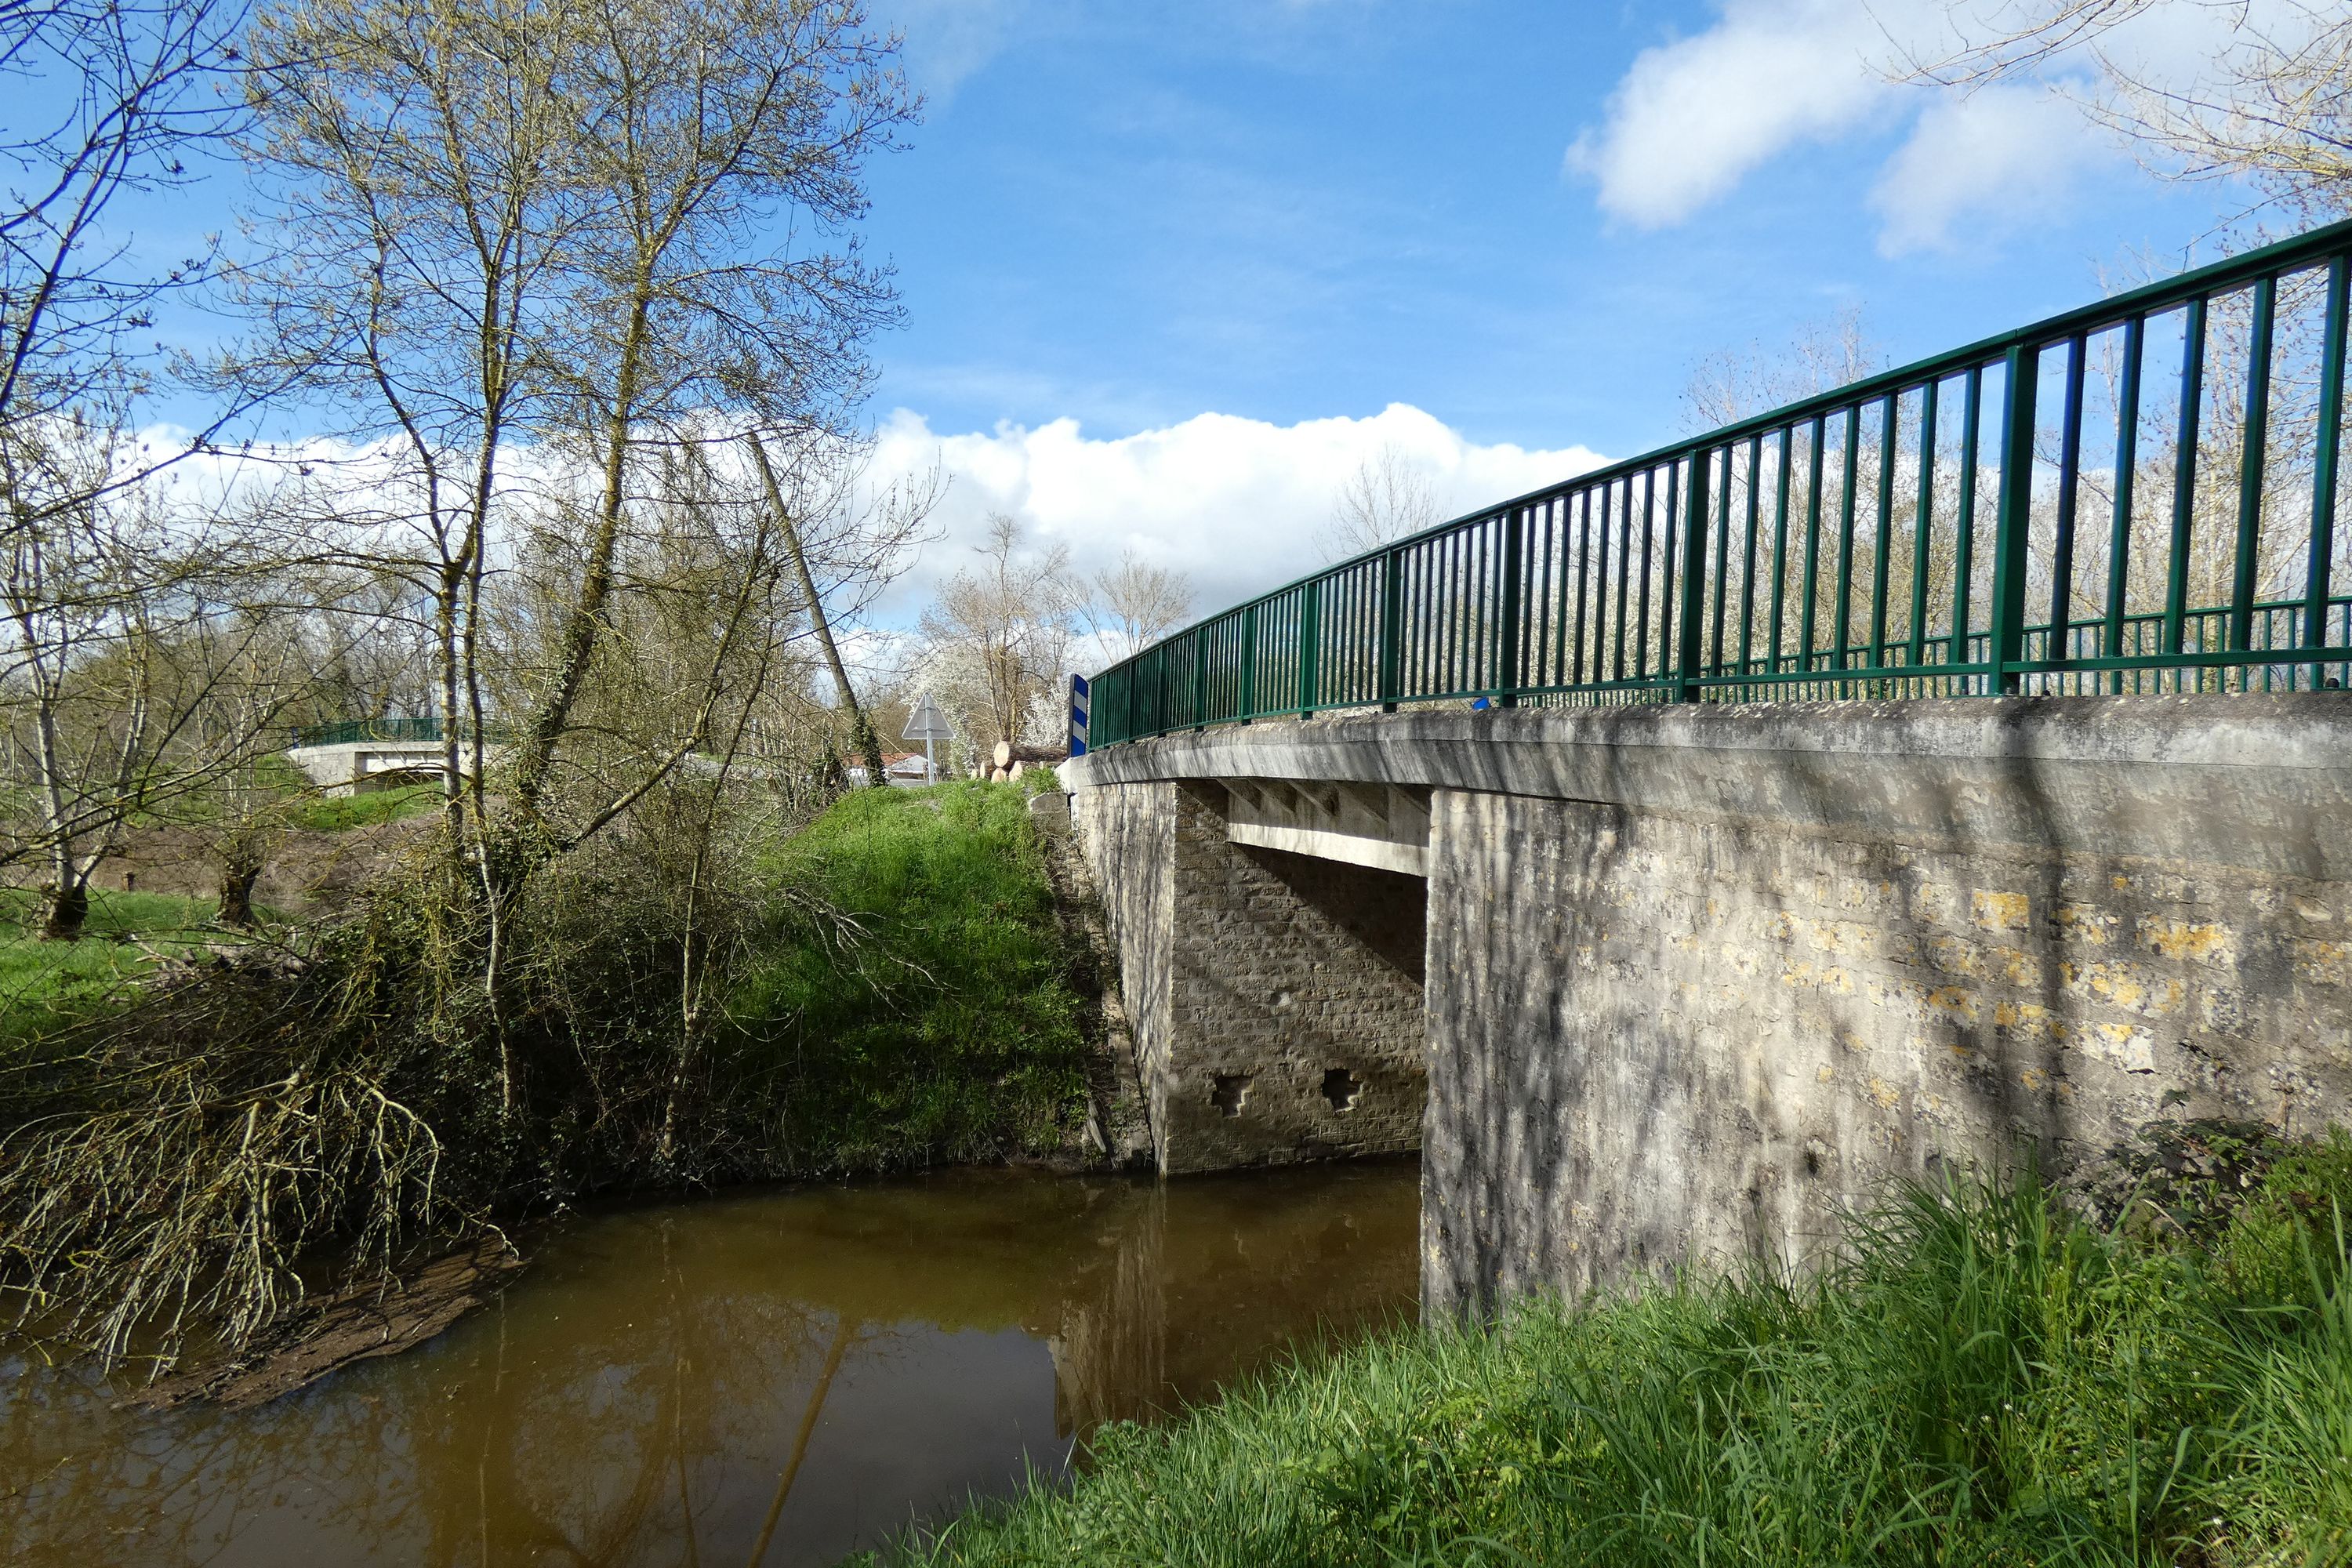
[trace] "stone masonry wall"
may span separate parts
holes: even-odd
[[[2030,1138],[2059,1176],[2159,1115],[2251,1117],[2306,1132],[2352,1111],[2352,884],[2205,859],[2132,854],[2152,839],[2238,835],[2245,813],[2185,822],[2160,768],[2138,773],[2148,833],[2067,849],[2067,811],[2051,810],[2028,844],[1811,828],[1797,821],[1642,811],[1619,804],[1442,789],[1433,799],[1429,950],[1432,1105],[1424,1172],[1423,1295],[1430,1309],[1482,1310],[1532,1288],[1580,1292],[1647,1268],[1764,1256],[1798,1264],[1831,1242],[1843,1209],[1870,1197],[1889,1176],[2004,1159]],[[2282,831],[2326,841],[2352,829],[2326,813],[2282,818]],[[1888,764],[1856,763],[1853,787],[1867,799]],[[2290,858],[2332,869],[2342,858],[2320,843]]]
[[[1174,925],[1176,784],[1161,782],[1078,791],[1071,795],[1072,824],[1077,845],[1095,880],[1120,963],[1120,999],[1128,1016],[1156,1157],[1161,1152],[1162,1104],[1171,1044],[1171,956]]]
[[[1423,883],[1417,878],[1234,844],[1226,839],[1223,789],[1213,784],[1145,783],[1080,790],[1074,798],[1075,820],[1120,942],[1123,991],[1133,1022],[1161,1170],[1171,1173],[1417,1149],[1425,1093],[1423,986]]]

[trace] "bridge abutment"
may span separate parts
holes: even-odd
[[[1218,783],[1154,781],[1080,791],[1073,801],[1076,830],[1097,879],[1120,949],[1123,994],[1131,1020],[1159,1164],[1168,1173],[1412,1151],[1420,1145],[1425,1089],[1423,954],[1425,900],[1419,877],[1233,841],[1230,793]]]

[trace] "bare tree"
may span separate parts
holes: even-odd
[[[157,373],[151,331],[159,301],[208,279],[215,252],[208,242],[195,255],[161,260],[145,253],[120,223],[119,205],[125,195],[168,190],[191,178],[190,161],[232,129],[234,102],[215,92],[237,64],[242,6],[231,0],[0,0],[0,83],[9,86],[12,106],[0,139],[6,199],[0,205],[0,430],[8,445],[34,437],[54,421],[115,424]],[[0,474],[14,511],[41,502],[18,489],[23,476]],[[131,475],[110,468],[100,482],[124,483]]]
[[[1318,537],[1318,545],[1328,559],[1339,560],[1377,549],[1439,524],[1444,519],[1436,489],[1429,474],[1402,447],[1384,443],[1343,481],[1334,500],[1331,521]]]
[[[1019,742],[1034,697],[1052,690],[1066,669],[1070,638],[1068,554],[1059,543],[1041,551],[1027,547],[1018,520],[1001,512],[991,515],[983,542],[974,547],[980,563],[950,576],[921,619],[923,673],[972,746],[984,755],[1001,742]]]
[[[1854,303],[1833,316],[1802,322],[1781,348],[1767,348],[1759,340],[1742,350],[1721,351],[1698,361],[1687,377],[1682,397],[1685,426],[1695,433],[1716,429],[1864,378],[1887,365],[1886,354],[1869,333],[1862,306]]]
[[[2282,0],[2258,8],[2247,0],[2021,0],[1987,13],[1979,4],[1954,3],[1949,8],[1958,47],[1937,58],[1908,52],[1896,68],[1903,77],[1966,89],[2032,72],[2063,57],[2089,63],[2095,86],[2076,97],[2095,118],[2135,143],[2151,171],[2175,179],[2246,178],[2275,204],[2305,222],[2352,215],[2352,14],[2337,4]],[[2224,41],[2190,82],[2176,80],[2150,68],[2132,44],[2132,27],[2146,18],[2189,7],[2209,14]]]
[[[648,441],[713,407],[748,408],[785,428],[838,428],[869,382],[863,340],[896,317],[887,277],[865,264],[849,226],[865,213],[864,162],[891,146],[918,107],[896,65],[896,38],[870,35],[857,0],[739,0],[713,6],[678,7],[664,0],[589,0],[566,79],[580,99],[580,172],[593,214],[555,364],[561,401],[598,480],[572,599],[562,616],[554,666],[518,739],[510,782],[517,811],[534,815],[603,625],[634,461]],[[834,249],[757,246],[760,236],[797,226],[812,238],[837,237]]]
[[[158,525],[152,482],[162,471],[207,445],[245,405],[223,403],[191,437],[168,443],[134,437],[145,400],[176,372],[154,343],[155,311],[167,298],[210,281],[217,250],[211,239],[175,258],[152,255],[123,223],[122,198],[184,184],[202,153],[233,127],[236,103],[217,91],[238,68],[236,0],[54,0],[0,3],[0,81],[13,101],[0,144],[0,563],[5,578],[6,694],[30,765],[6,854],[43,858],[49,867],[49,934],[79,933],[90,873],[131,810],[190,788],[177,699],[186,688],[168,668],[214,542]]]
[[[238,603],[251,568],[240,540],[156,500],[152,484],[127,490],[83,480],[84,502],[8,531],[0,552],[0,601],[8,643],[0,670],[0,707],[26,776],[9,781],[5,858],[36,859],[47,868],[45,935],[60,941],[79,937],[89,910],[90,879],[137,816],[170,812],[265,746],[275,722],[299,689],[274,662],[257,663],[247,655],[269,640],[274,616]],[[95,435],[84,462],[105,465],[112,441]]]
[[[1188,578],[1179,571],[1149,563],[1130,548],[1116,565],[1101,570],[1091,580],[1078,613],[1108,664],[1123,659],[1180,627],[1190,614],[1195,595]]]
[[[481,600],[498,511],[543,537],[533,558],[553,572],[540,606],[549,633],[519,707],[507,799],[519,816],[537,821],[609,614],[632,506],[649,462],[713,409],[738,408],[778,432],[838,428],[866,384],[862,339],[894,312],[887,278],[864,262],[848,227],[864,209],[861,167],[915,112],[888,39],[869,34],[851,0],[743,0],[714,7],[604,0],[556,8],[440,0],[294,0],[265,10],[256,36],[268,73],[257,153],[278,176],[271,227],[289,237],[279,262],[252,277],[275,332],[258,357],[322,365],[351,395],[355,433],[395,437],[415,525],[429,543],[415,574],[436,600],[449,777],[460,776],[456,749],[482,728]],[[558,845],[577,832],[550,827],[530,837]]]
[[[623,562],[667,452],[714,439],[711,418],[782,433],[844,430],[869,377],[862,342],[896,310],[887,275],[864,262],[852,226],[864,209],[863,167],[916,112],[895,62],[896,39],[869,33],[856,0],[737,0],[683,8],[650,0],[590,0],[550,8],[515,0],[286,0],[265,9],[254,35],[265,73],[256,153],[271,173],[282,255],[250,279],[268,325],[251,363],[315,367],[348,395],[355,433],[388,436],[399,471],[373,480],[383,519],[425,540],[404,567],[435,606],[451,847],[464,849],[488,923],[480,993],[495,1010],[512,899],[533,868],[609,825],[702,742],[689,725],[616,774],[611,752],[576,768],[562,758],[627,584]],[[528,574],[499,613],[515,620],[496,675],[507,722],[501,823],[493,823],[485,769],[463,764],[489,740],[485,580],[496,569]]]

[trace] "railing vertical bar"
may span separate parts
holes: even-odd
[[[1826,415],[1816,415],[1812,421],[1811,458],[1809,473],[1803,598],[1801,606],[1801,643],[1800,673],[1811,674],[1815,668],[1821,517],[1825,485],[1826,448]]]
[[[1677,595],[1680,533],[1687,531],[1682,514],[1686,503],[1680,492],[1683,459],[1671,458],[1666,466],[1667,485],[1658,570],[1657,676],[1663,681],[1675,671],[1679,651],[1676,647],[1679,613]],[[1696,472],[1692,483],[1698,483]]]
[[[2340,253],[2330,260],[2327,276],[2314,470],[2313,510],[2302,640],[2307,647],[2325,647],[2325,623],[2330,585],[2347,347],[2347,258]],[[2324,666],[2315,663],[2311,668],[2311,683],[2315,690],[2325,684]]]
[[[1934,510],[1934,472],[1939,407],[1939,380],[1931,376],[1922,388],[1914,532],[1908,638],[1906,663],[1908,669],[1916,672],[1925,663],[1926,630],[1930,596],[1931,547]]]
[[[1559,605],[1559,629],[1567,639],[1567,652],[1559,666],[1570,688],[1585,685],[1585,591],[1592,577],[1592,490],[1583,489],[1570,496],[1563,525],[1574,530],[1568,535],[1576,542],[1576,610],[1570,616],[1565,596]],[[1569,594],[1569,573],[1560,572],[1559,594]]]
[[[2050,647],[2045,650],[2045,658],[2057,662],[2075,657],[2069,645],[2080,468],[2080,446],[2088,342],[2085,335],[2078,332],[2068,340],[2061,431],[2058,484],[2052,563]]]
[[[1839,514],[1839,540],[1833,608],[1833,647],[1832,668],[1842,672],[1848,668],[1851,640],[1852,576],[1856,515],[1861,417],[1859,402],[1847,405]],[[1838,689],[1841,699],[1852,696],[1851,683],[1839,682]]]
[[[1494,683],[1499,707],[1516,708],[1524,681],[1522,657],[1525,642],[1520,619],[1525,598],[1520,579],[1525,545],[1522,537],[1528,513],[1525,508],[1511,508],[1505,513],[1499,557],[1500,601],[1496,637]]]
[[[1576,496],[1571,492],[1556,497],[1548,512],[1548,537],[1552,539],[1557,565],[1556,575],[1547,586],[1548,647],[1545,685],[1555,689],[1570,684],[1572,637],[1571,596],[1573,591]]]
[[[1727,445],[1722,450],[1717,500],[1712,515],[1716,521],[1714,534],[1714,580],[1708,590],[1712,604],[1710,637],[1705,672],[1715,676],[1724,674],[1724,642],[1728,605],[1728,545],[1734,448]]]
[[[2174,655],[2183,651],[2186,602],[2201,416],[2201,389],[2208,310],[2208,300],[2200,294],[2189,300],[2183,321],[2183,346],[2174,479],[2173,511],[2167,574],[2164,651]]]
[[[2016,345],[2007,351],[1999,500],[1995,522],[1991,663],[2001,693],[2016,693],[2021,688],[2020,673],[2011,668],[2022,659],[2023,612],[2031,510],[2038,346]]]
[[[1654,547],[1656,500],[1655,468],[1648,468],[1643,474],[1640,566],[1633,621],[1634,665],[1633,677],[1637,682],[1648,679],[1650,610],[1654,567]]]
[[[2121,657],[2125,616],[2128,594],[2130,550],[2136,483],[2137,441],[2140,412],[2142,363],[2144,354],[2145,316],[2136,314],[2126,323],[2116,400],[2117,432],[2105,613],[2100,651],[2106,658]],[[2126,671],[2114,670],[2110,688],[2118,695],[2126,689]]]
[[[2245,399],[2238,521],[2228,646],[2233,651],[2252,647],[2252,603],[2256,582],[2258,541],[2263,510],[2263,491],[2266,450],[2276,278],[2266,274],[2255,284]]]
[[[1192,637],[1194,671],[1191,710],[1188,716],[1192,722],[1185,727],[1204,727],[1208,704],[1209,638],[1197,627]]]
[[[1890,391],[1885,399],[1878,446],[1879,469],[1875,500],[1876,519],[1872,554],[1872,621],[1868,664],[1873,670],[1884,668],[1885,660],[1886,623],[1891,579],[1891,542],[1895,458],[1899,432],[1899,393]]]
[[[1594,554],[1591,574],[1592,589],[1589,680],[1595,685],[1606,679],[1605,643],[1608,634],[1608,611],[1609,531],[1612,485],[1602,484],[1591,491],[1591,545]]]
[[[1528,640],[1522,630],[1523,647],[1531,639],[1534,652],[1533,663],[1523,669],[1523,676],[1530,685],[1540,687],[1553,684],[1552,648],[1556,641],[1553,610],[1558,596],[1554,594],[1555,513],[1559,500],[1555,498],[1540,503],[1528,512],[1530,529],[1540,528],[1541,559],[1528,601],[1536,618],[1533,638]],[[1531,520],[1538,516],[1543,520],[1539,526]]]
[[[1461,602],[1463,612],[1463,674],[1456,689],[1466,693],[1481,691],[1487,686],[1492,651],[1492,610],[1494,603],[1493,547],[1496,536],[1491,518],[1464,531],[1467,563]]]
[[[1301,596],[1298,670],[1297,710],[1301,718],[1311,717],[1316,708],[1317,686],[1318,679],[1320,620],[1323,578],[1318,575],[1304,584]]]
[[[1611,680],[1622,680],[1625,677],[1625,637],[1633,553],[1633,521],[1634,478],[1629,474],[1623,481],[1624,492],[1619,518],[1618,577],[1613,612],[1612,669]]]
[[[1783,426],[1778,434],[1774,541],[1770,560],[1771,584],[1768,636],[1768,673],[1776,677],[1780,674],[1788,555],[1789,491],[1791,479],[1795,425]]]
[[[1701,698],[1704,669],[1700,633],[1706,610],[1705,573],[1708,529],[1707,500],[1709,450],[1702,445],[1692,451],[1686,520],[1684,524],[1685,559],[1683,571],[1679,638],[1680,680],[1675,700],[1694,703]],[[1718,654],[1719,658],[1720,594],[1717,597]],[[1722,530],[1718,524],[1718,561],[1722,554],[1719,542]],[[1727,492],[1724,510],[1727,511]]]
[[[1444,571],[1445,585],[1444,592],[1444,663],[1442,677],[1433,689],[1451,694],[1459,690],[1463,682],[1463,649],[1466,634],[1464,613],[1465,594],[1470,543],[1465,534],[1458,531],[1448,537]]]
[[[1402,552],[1401,572],[1410,623],[1402,655],[1401,682],[1405,689],[1417,691],[1428,689],[1427,672],[1432,600],[1427,588],[1427,546],[1419,543]]]
[[[1257,697],[1257,605],[1254,602],[1244,609],[1243,619],[1243,665],[1242,668],[1241,717],[1253,720],[1256,715]]]
[[[1970,664],[1970,618],[1974,567],[1973,557],[1982,400],[1982,365],[1971,364],[1966,373],[1955,525],[1954,593],[1948,663]]]
[[[1753,622],[1754,618],[1758,531],[1759,522],[1763,436],[1759,433],[1749,437],[1747,469],[1747,500],[1743,543],[1742,589],[1739,627],[1739,673],[1744,680],[1754,674]],[[1740,699],[1747,701],[1752,694],[1744,683],[1740,689]]]

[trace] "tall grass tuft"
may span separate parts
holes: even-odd
[[[1651,1564],[2335,1564],[2352,1554],[2352,1291],[2345,1281],[2352,1142],[2341,1136],[2278,1159],[2200,1239],[2178,1228],[2093,1224],[2069,1211],[2037,1176],[1904,1191],[1856,1223],[1843,1260],[1802,1282],[1755,1272],[1729,1279],[1661,1281],[1635,1298],[1585,1305],[1532,1302],[1493,1329],[1403,1331],[1242,1389],[1171,1428],[1108,1430],[1080,1480],[908,1539],[881,1559],[903,1568],[993,1568],[1054,1563],[1188,1565]]]

